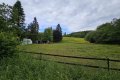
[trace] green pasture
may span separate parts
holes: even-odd
[[[50,54],[68,55],[80,56],[89,57],[95,57],[104,58],[119,59],[120,57],[120,45],[113,45],[97,44],[92,44],[88,42],[81,38],[74,38],[68,37],[64,37],[62,42],[60,43],[43,44],[36,44],[28,45],[24,45],[17,47],[21,50],[23,50],[33,52],[40,52]]]
[[[120,80],[120,72],[118,71],[110,71],[102,69],[97,69],[79,66],[77,66],[62,64],[54,62],[53,63],[53,59],[55,61],[69,62],[83,64],[100,66],[104,67],[108,66],[105,64],[108,62],[104,61],[99,61],[89,60],[77,59],[54,57],[48,56],[44,56],[32,54],[30,54],[22,52],[17,52],[13,57],[9,58],[5,58],[0,61],[0,80]],[[92,44],[88,42],[81,38],[76,38],[64,37],[62,42],[58,43],[44,44],[38,44],[26,45],[22,45],[18,46],[18,49],[24,51],[36,52],[40,53],[51,54],[65,55],[76,56],[91,57],[108,58],[115,59],[119,59],[120,57],[120,45],[110,45],[96,44]],[[116,68],[120,68],[120,64],[118,63],[110,63],[110,67]],[[44,61],[40,59],[47,59],[51,61]]]
[[[19,49],[25,51],[41,53],[50,54],[65,55],[74,56],[89,57],[102,58],[119,59],[120,59],[120,45],[114,45],[92,44],[86,41],[82,38],[76,38],[68,37],[64,37],[62,42],[60,43],[43,44],[37,44],[27,45],[23,45],[18,47]],[[81,59],[65,58],[49,56],[33,55],[35,57],[45,59],[57,61],[67,62],[78,63],[86,65],[86,64],[89,65],[93,65],[98,66],[107,67],[107,61],[101,61],[91,60]],[[120,67],[120,63],[112,62],[110,62],[110,67],[114,68],[118,68]]]

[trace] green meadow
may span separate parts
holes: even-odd
[[[110,71],[102,69],[97,69],[79,66],[77,66],[62,64],[53,62],[53,60],[60,61],[76,63],[93,65],[102,66],[104,67],[107,66],[105,61],[96,61],[77,59],[72,59],[55,57],[45,56],[38,55],[25,53],[21,52],[19,52],[15,54],[14,57],[6,59],[6,58],[1,60],[0,63],[0,80],[119,80],[120,78],[120,72],[118,71]],[[74,38],[64,37],[62,42],[60,43],[43,44],[39,44],[25,45],[18,46],[18,49],[24,51],[36,52],[40,53],[40,52],[48,54],[54,54],[65,55],[76,56],[91,57],[106,58],[115,59],[119,59],[120,53],[120,45],[110,45],[96,44],[92,44],[88,42],[81,38]],[[120,64],[116,63],[111,63],[111,66],[109,67],[119,68],[120,66]],[[41,58],[51,60],[49,61],[44,61],[40,60]]]
[[[64,37],[62,42],[60,43],[43,44],[37,44],[27,45],[19,46],[19,49],[22,50],[33,52],[40,52],[50,54],[68,55],[80,56],[89,57],[95,57],[104,58],[119,59],[120,57],[120,45],[114,45],[98,44],[92,44],[86,41],[82,38],[76,38],[68,37]]]
[[[120,59],[120,45],[110,45],[96,44],[92,44],[86,41],[82,38],[76,38],[68,37],[64,37],[62,42],[60,43],[43,44],[39,44],[27,45],[20,46],[19,49],[25,51],[41,53],[50,54],[62,55],[73,56],[89,57],[98,58],[105,58],[116,59]],[[82,64],[87,65],[85,64],[90,65],[98,66],[107,67],[107,62],[105,61],[88,60],[84,59],[64,58],[59,57],[47,56],[35,55],[33,54],[34,57],[36,58],[36,57],[40,59],[42,58],[43,59],[51,60],[56,61],[69,62]],[[120,67],[120,63],[112,62],[110,63],[110,67],[114,68],[118,68]]]

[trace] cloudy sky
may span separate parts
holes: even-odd
[[[114,18],[120,18],[120,0],[20,0],[24,9],[26,16],[26,22],[27,24],[31,22],[32,22],[34,17],[37,17],[37,19],[39,23],[40,27],[40,31],[43,31],[44,29],[44,28],[52,26],[53,27],[55,27],[58,23],[62,25],[61,26],[63,30],[63,32],[67,32],[68,33],[72,32],[88,30],[92,30],[96,29],[97,26],[103,23],[111,21]],[[4,2],[5,3],[12,5],[18,0],[0,0],[0,3]]]

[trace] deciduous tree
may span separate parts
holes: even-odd
[[[53,40],[53,34],[52,27],[48,27],[50,28],[46,28],[44,32],[44,39],[45,41],[49,41],[52,42]]]

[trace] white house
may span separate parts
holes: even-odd
[[[30,39],[28,39],[24,38],[22,42],[22,45],[32,44],[32,40]]]

